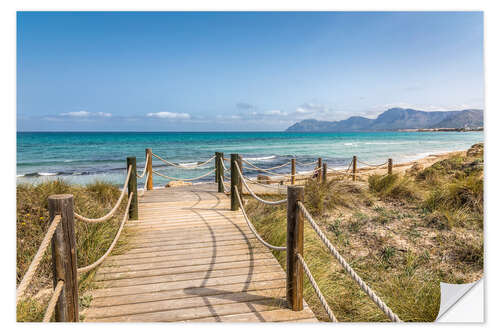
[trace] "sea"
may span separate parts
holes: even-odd
[[[372,164],[384,163],[390,157],[396,163],[409,162],[429,155],[467,149],[473,144],[484,141],[484,132],[383,132],[327,133],[252,132],[17,132],[17,183],[38,183],[50,180],[61,179],[73,184],[86,184],[98,181],[104,181],[118,185],[122,185],[126,174],[126,157],[135,156],[137,160],[137,170],[141,172],[145,162],[145,149],[150,148],[157,155],[171,162],[187,166],[193,166],[209,159],[218,151],[223,152],[225,157],[229,158],[231,153],[237,153],[257,167],[268,168],[286,163],[294,156],[299,162],[308,164],[320,157],[333,169],[346,168],[355,154],[360,161]],[[214,160],[196,169],[185,169],[169,166],[157,158],[153,158],[153,168],[163,174],[178,178],[194,178],[207,173],[214,168]],[[164,186],[170,180],[154,175],[154,186]],[[309,172],[314,166],[297,164],[297,172]],[[211,174],[195,182],[213,182],[215,177]],[[276,173],[285,173],[290,171],[290,165],[272,171]],[[250,177],[255,177],[258,173],[252,169],[244,172]],[[138,179],[138,186],[144,185],[144,179]]]

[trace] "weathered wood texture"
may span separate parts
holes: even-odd
[[[154,321],[235,322],[292,321],[309,322],[317,320],[305,302],[302,311],[292,311],[286,304],[286,275],[276,259],[255,237],[246,224],[240,211],[230,211],[230,201],[225,194],[217,192],[217,184],[206,185],[159,189],[147,192],[139,200],[139,220],[127,222],[126,228],[132,235],[127,252],[110,256],[96,272],[95,281],[96,287],[90,307],[85,314],[85,321],[121,322],[146,322]]]
[[[59,194],[49,196],[48,203],[50,217],[51,221],[55,215],[61,215],[61,220],[55,231],[51,244],[52,248],[53,283],[54,289],[60,279],[65,282],[61,293],[58,299],[55,311],[55,318],[57,322],[79,322],[78,293],[78,285],[75,232],[74,225],[73,194]]]
[[[304,202],[304,186],[288,186],[287,219],[287,277],[286,296],[289,306],[295,311],[303,310],[303,269],[297,258],[296,253],[303,255],[303,232],[304,226],[303,219],[303,215],[299,210],[298,203],[299,201]]]
[[[132,167],[130,178],[128,184],[128,197],[130,197],[130,193],[134,192],[134,196],[132,197],[132,201],[129,208],[129,220],[138,220],[138,211],[137,178],[136,157],[127,157],[127,170]]]

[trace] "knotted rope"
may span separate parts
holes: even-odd
[[[104,255],[95,262],[93,264],[80,268],[77,269],[77,273],[81,274],[87,272],[96,267],[109,255],[115,246],[121,233],[125,223],[128,221],[128,216],[129,208],[134,194],[132,191],[129,196],[129,198],[123,219],[115,237],[112,243]]]
[[[106,221],[110,219],[114,214],[117,210],[123,199],[125,195],[130,177],[131,173],[131,167],[129,167],[127,177],[123,186],[123,188],[119,198],[117,202],[110,212],[109,212],[105,215],[99,218],[88,218],[80,215],[75,212],[74,211],[74,215],[77,219],[90,223],[97,223]]]
[[[238,190],[236,186],[234,186],[234,189],[243,215],[247,223],[247,224],[258,240],[264,245],[269,248],[273,250],[280,251],[285,251],[287,247],[280,247],[272,245],[263,240],[257,232],[253,225],[250,221],[244,209],[240,195]]]
[[[388,161],[385,162],[381,164],[375,165],[371,164],[361,161],[358,160],[357,162],[364,165],[371,167],[377,168],[378,167],[384,166],[384,165],[388,164]]]
[[[399,318],[371,289],[351,267],[335,248],[321,230],[314,220],[305,207],[302,202],[298,202],[298,206],[301,211],[309,222],[314,231],[317,233],[321,240],[332,254],[342,266],[347,273],[382,311],[386,314],[389,319],[394,322],[402,322]]]
[[[53,219],[42,242],[29,267],[19,285],[16,292],[16,305],[24,294],[36,271],[51,240],[56,229],[61,220],[61,215],[56,215]]]

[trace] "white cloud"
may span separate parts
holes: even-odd
[[[68,117],[82,118],[97,117],[111,117],[112,115],[111,113],[101,112],[93,113],[83,110],[79,111],[77,111],[62,113],[58,114],[61,116]]]
[[[83,111],[78,111],[63,113],[59,114],[62,116],[79,117],[88,117],[92,114],[90,112],[82,110]]]
[[[289,114],[286,112],[284,112],[280,110],[271,110],[264,112],[265,115],[280,116],[285,116]]]
[[[148,117],[156,118],[169,119],[189,119],[192,117],[187,113],[179,113],[169,112],[163,111],[165,112],[148,113],[147,116]]]

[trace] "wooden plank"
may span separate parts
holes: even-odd
[[[172,260],[170,261],[165,261],[149,263],[140,262],[136,264],[122,265],[117,266],[105,265],[101,266],[96,274],[102,273],[123,272],[157,269],[180,267],[186,267],[186,260]],[[241,261],[246,262],[250,260],[271,259],[275,259],[270,252],[264,252],[260,253],[256,253],[237,255],[219,256],[215,258],[209,257],[194,259],[190,260],[190,266],[205,265],[215,265],[221,263],[236,263]]]
[[[160,276],[185,273],[200,272],[206,272],[210,270],[214,271],[219,270],[227,270],[237,268],[251,268],[260,265],[275,265],[276,263],[274,258],[265,258],[263,259],[256,259],[234,262],[212,263],[201,265],[192,265],[186,266],[186,265],[168,268],[159,268],[157,267],[145,270],[131,270],[122,272],[104,273],[100,271],[95,275],[94,280],[97,281],[114,280],[119,279],[140,277],[155,276]]]
[[[179,321],[216,316],[264,311],[275,309],[281,307],[285,307],[284,300],[282,299],[267,298],[262,298],[247,302],[216,305],[204,304],[203,306],[188,308],[166,310],[162,311],[111,317],[99,318],[99,321],[106,322],[166,322]],[[89,317],[89,321],[93,321],[93,319]]]
[[[198,279],[202,279],[222,277],[238,276],[245,275],[251,278],[252,274],[282,272],[281,267],[277,266],[274,263],[270,265],[261,265],[239,268],[234,268],[222,270],[215,270],[209,269],[205,271],[185,272],[178,274],[173,274],[157,275],[141,277],[134,277],[111,280],[96,281],[94,285],[98,288],[112,288],[143,285],[161,283],[173,282]]]
[[[286,321],[309,322],[318,322],[311,310],[308,307],[304,306],[304,310],[300,311],[291,311],[288,309],[275,309],[268,311],[252,312],[241,314],[229,315],[214,317],[210,317],[188,320],[185,322],[250,322],[254,321],[261,322],[282,322]]]
[[[90,293],[95,297],[129,295],[135,295],[143,293],[157,292],[162,291],[189,288],[197,288],[201,286],[208,287],[216,285],[220,285],[238,283],[249,283],[253,281],[261,281],[284,278],[284,272],[276,272],[256,273],[249,276],[248,274],[244,274],[236,276],[222,277],[216,277],[214,278],[210,277],[199,279],[162,283],[158,283],[135,286],[118,287],[112,288],[95,289]]]
[[[127,316],[155,312],[185,309],[189,312],[189,308],[212,307],[216,305],[258,301],[275,299],[277,303],[281,302],[285,294],[285,285],[279,288],[255,290],[250,292],[242,291],[234,293],[228,293],[204,296],[202,297],[196,296],[189,298],[174,299],[122,305],[94,309],[90,309],[86,314],[86,318],[104,318],[116,316]],[[167,318],[166,314],[163,318]]]
[[[256,238],[247,225],[240,210],[231,211],[227,195],[217,195],[215,183],[201,186],[206,190],[199,190],[199,187],[162,189],[147,191],[139,201],[139,220],[126,223],[126,229],[131,235],[129,246],[125,253],[109,256],[95,274],[96,289],[91,291],[93,298],[90,308],[85,313],[86,320],[111,322],[130,321],[215,321],[227,322],[272,321],[292,321],[313,322],[317,319],[305,303],[303,311],[290,311],[286,305],[286,276],[278,261]]]
[[[248,292],[261,289],[281,288],[285,286],[285,278],[271,280],[257,281],[249,283],[240,283],[228,284],[190,288],[163,291],[157,292],[137,294],[132,297],[128,295],[123,296],[101,297],[95,297],[92,302],[92,307],[102,307],[129,304],[173,299],[188,298],[196,296],[201,297],[229,293],[233,293],[241,291],[248,291]]]

